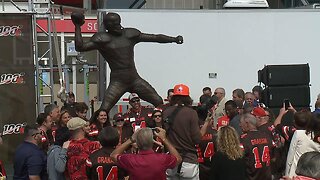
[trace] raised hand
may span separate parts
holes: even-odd
[[[159,127],[156,127],[157,131],[154,132],[154,134],[162,140],[164,141],[166,138],[166,131],[163,129]]]

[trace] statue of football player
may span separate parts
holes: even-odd
[[[75,25],[75,44],[76,50],[80,52],[94,50],[98,50],[108,63],[111,70],[110,77],[110,83],[104,94],[104,98],[100,108],[106,109],[109,112],[112,107],[117,103],[124,93],[129,92],[133,93],[134,92],[138,94],[140,98],[151,103],[156,107],[164,102],[151,85],[146,81],[140,77],[136,69],[134,59],[134,46],[140,42],[147,42],[170,43],[174,42],[178,44],[183,44],[183,36],[172,37],[160,34],[148,34],[140,32],[138,29],[132,28],[123,28],[121,25],[121,17],[116,13],[111,13],[113,12],[103,14],[103,22],[106,32],[98,32],[94,34],[88,42],[84,42],[81,33],[81,26],[85,23],[85,19],[83,13],[74,12],[71,16],[73,24]]]

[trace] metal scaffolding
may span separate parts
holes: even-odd
[[[34,36],[34,55],[36,70],[36,83],[37,105],[38,113],[43,112],[45,103],[53,103],[54,99],[53,80],[53,64],[52,31],[51,24],[52,20],[51,7],[50,0],[34,0],[32,8],[35,13],[33,17],[34,29],[33,28]],[[47,26],[46,30],[37,24],[37,20],[44,19],[47,21]],[[40,32],[45,34],[45,39],[41,41],[38,41],[38,30],[36,29],[40,29],[39,33]],[[41,47],[46,47],[43,53],[39,51],[40,44],[46,44]],[[48,79],[46,82],[43,77],[45,72]],[[42,87],[48,87],[49,91],[44,91]]]

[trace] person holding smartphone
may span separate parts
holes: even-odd
[[[156,132],[158,131],[157,128],[158,127],[165,129],[166,129],[166,127],[162,117],[162,111],[159,109],[155,109],[152,113],[151,123],[150,123],[146,126],[152,127],[150,128],[154,131],[152,132]],[[154,151],[157,152],[163,152],[163,148],[164,148],[162,140],[159,137],[155,136],[154,138],[155,142],[153,148]]]

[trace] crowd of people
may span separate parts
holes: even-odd
[[[167,95],[167,103],[155,108],[141,106],[140,97],[135,93],[131,93],[128,99],[131,108],[125,113],[117,113],[110,119],[108,110],[100,109],[93,114],[91,118],[87,119],[88,106],[82,102],[75,102],[74,94],[70,92],[64,106],[60,108],[54,104],[49,104],[44,108],[44,112],[39,114],[35,124],[28,124],[24,130],[24,140],[16,149],[14,159],[14,179],[59,180],[113,179],[170,180],[180,179],[221,180],[261,180],[284,179],[288,180],[305,179],[311,180],[320,178],[320,113],[320,95],[316,102],[314,112],[307,108],[297,112],[292,103],[286,108],[284,103],[278,116],[274,117],[274,113],[260,102],[261,88],[255,87],[249,92],[245,92],[241,89],[235,89],[232,93],[232,100],[227,100],[224,88],[218,86],[212,94],[210,87],[204,87],[198,106],[192,106],[193,102],[190,96],[189,87],[183,84],[178,84],[173,89],[169,89]],[[289,112],[294,114],[291,124],[282,122],[283,118]]]

